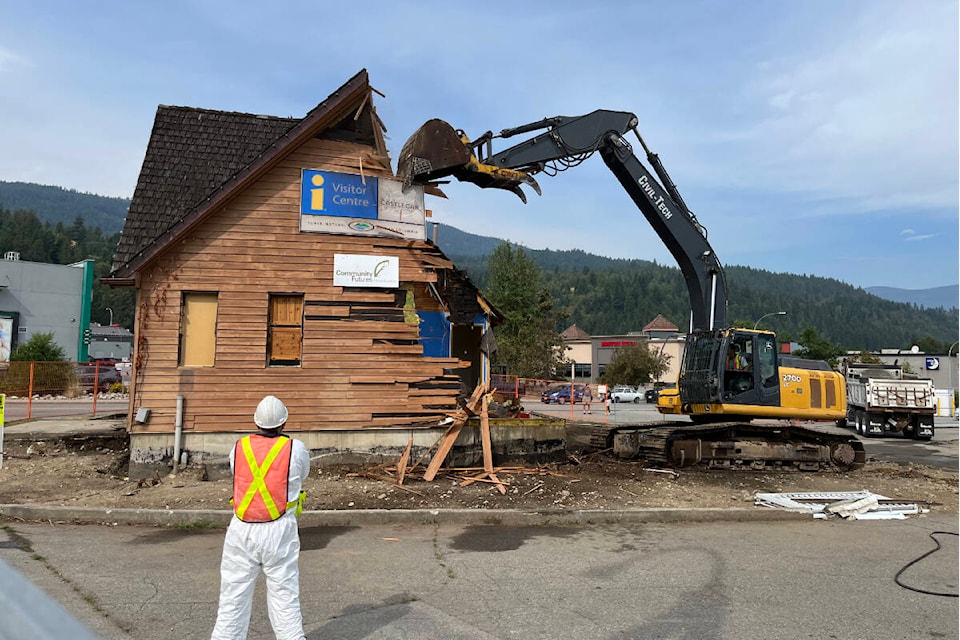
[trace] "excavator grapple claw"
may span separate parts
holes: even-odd
[[[540,196],[541,190],[535,179],[526,172],[485,164],[478,159],[474,152],[470,141],[462,131],[456,130],[444,120],[432,119],[419,128],[404,144],[399,155],[397,172],[405,187],[415,182],[428,184],[451,175],[461,181],[470,182],[482,188],[497,188],[513,192],[526,204],[526,196],[520,188],[522,184],[528,185]]]

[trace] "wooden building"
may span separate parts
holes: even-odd
[[[497,316],[473,285],[426,237],[422,187],[403,188],[393,174],[366,71],[361,71],[301,119],[180,107],[160,106],[107,284],[137,288],[137,303],[129,427],[132,466],[199,458],[224,460],[236,433],[253,429],[252,412],[264,394],[278,395],[291,410],[287,430],[298,434],[312,450],[335,450],[345,442],[309,434],[367,432],[367,448],[382,443],[390,431],[400,431],[404,444],[413,431],[435,428],[456,411],[458,394],[468,393],[489,375],[480,343]]]

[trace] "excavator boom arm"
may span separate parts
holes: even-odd
[[[473,142],[441,120],[431,120],[408,140],[400,154],[398,173],[406,181],[429,181],[450,175],[482,186],[509,189],[525,200],[519,184],[526,183],[539,192],[539,187],[531,175],[542,172],[550,174],[575,166],[597,151],[677,261],[685,280],[690,297],[692,330],[701,331],[724,327],[726,323],[727,292],[724,271],[706,237],[706,232],[686,206],[656,155],[651,153],[637,134],[660,181],[645,168],[623,136],[630,131],[636,133],[637,117],[629,112],[598,110],[585,115],[573,117],[559,116],[504,130],[495,135],[488,131]],[[492,140],[535,132],[539,133],[503,151],[492,153]],[[458,139],[464,146],[460,149],[453,141]]]

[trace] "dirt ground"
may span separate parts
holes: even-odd
[[[924,504],[934,511],[958,513],[958,474],[925,466],[869,461],[863,469],[852,472],[756,472],[750,471],[648,470],[642,462],[622,462],[602,452],[570,454],[566,461],[546,465],[506,468],[497,473],[507,492],[503,495],[488,481],[461,486],[462,481],[480,470],[443,470],[432,483],[423,481],[423,467],[408,474],[401,486],[393,473],[383,467],[314,469],[305,485],[307,510],[336,509],[614,509],[704,507],[749,507],[756,492],[850,491],[867,490],[894,499]],[[192,465],[177,474],[132,482],[126,475],[127,451],[120,440],[81,444],[58,440],[35,443],[16,441],[6,443],[0,475],[0,504],[28,504],[119,508],[171,509],[229,509],[230,480],[207,481],[206,469]]]

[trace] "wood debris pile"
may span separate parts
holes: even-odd
[[[494,467],[493,461],[488,410],[490,394],[484,384],[477,386],[470,398],[462,404],[445,433],[413,463],[409,464],[413,441],[411,437],[404,451],[396,463],[385,463],[367,468],[359,472],[347,474],[348,477],[361,477],[388,482],[405,491],[419,495],[424,495],[403,484],[406,479],[414,477],[431,483],[441,471],[442,465],[467,421],[471,417],[476,416],[480,418],[483,467],[449,467],[442,469],[445,474],[455,476],[458,486],[465,487],[479,482],[489,484],[502,494],[506,494],[506,488],[511,482],[502,480],[498,474],[552,475],[562,477],[566,475],[545,467],[500,466]],[[427,466],[422,468],[423,461],[435,450]]]

